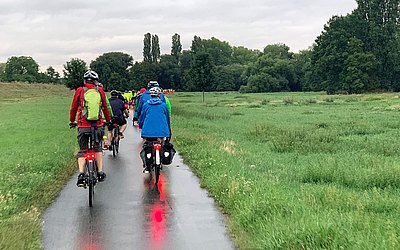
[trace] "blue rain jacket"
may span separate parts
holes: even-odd
[[[170,137],[170,119],[168,110],[167,105],[158,98],[152,98],[146,102],[143,106],[141,114],[139,118],[139,126],[142,130],[141,133],[141,137],[150,137],[157,138]]]
[[[137,109],[134,114],[134,118],[135,116],[138,120],[142,112],[143,106],[146,102],[152,98],[150,94],[149,90],[146,90],[141,96],[139,100],[139,104]],[[166,101],[164,96],[161,92],[160,98],[163,103],[166,103]]]

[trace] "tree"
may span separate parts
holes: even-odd
[[[157,74],[156,69],[153,64],[152,64],[148,62],[141,62],[143,63],[136,62],[130,70],[130,77],[133,81],[133,88],[138,89],[143,88],[141,87],[146,87],[148,82],[152,80],[156,80],[158,78]]]
[[[286,45],[284,44],[273,44],[271,45],[267,45],[264,49],[264,55],[267,55],[272,58],[277,59],[284,59],[288,60],[292,59],[293,55],[293,53],[288,51],[291,49]]]
[[[133,64],[133,60],[132,56],[122,52],[108,52],[100,56],[90,63],[90,68],[95,71],[99,74],[99,78],[102,83],[107,90],[117,89],[120,90],[131,89],[133,86],[129,82],[130,79],[128,70]],[[115,75],[112,77],[110,76]]]
[[[86,63],[82,60],[78,58],[74,58],[67,62],[64,66],[64,70],[63,70],[65,82],[65,85],[71,89],[75,89],[83,85],[83,76],[87,69]]]
[[[362,41],[356,38],[351,38],[349,42],[349,55],[346,59],[343,71],[341,75],[341,81],[343,84],[342,89],[350,93],[360,93],[364,91],[377,90],[379,86],[374,78],[374,71],[376,68],[376,57],[371,53],[367,53],[363,51],[363,45]]]
[[[4,75],[5,71],[6,63],[0,63],[0,81],[5,81],[5,73]]]
[[[250,63],[256,61],[257,57],[261,54],[260,51],[255,50],[251,50],[242,46],[238,46],[240,47],[233,47],[232,58],[232,63],[237,64],[245,65]]]
[[[8,59],[4,71],[4,77],[6,81],[18,81],[35,82],[39,82],[39,66],[37,62],[31,57],[27,56],[18,56],[20,57],[13,56]]]
[[[153,35],[152,38],[151,50],[152,60],[153,63],[157,63],[160,58],[160,52],[159,39],[157,35]]]
[[[179,61],[179,58],[182,52],[182,46],[180,40],[180,35],[176,33],[172,36],[172,44],[171,51],[171,55],[174,56],[177,62]]]
[[[295,73],[297,77],[297,81],[294,86],[289,86],[289,88],[293,91],[299,91],[304,90],[309,91],[313,90],[313,86],[309,86],[310,79],[309,81],[311,70],[311,60],[312,50],[310,49],[306,49],[308,50],[303,50],[293,55],[292,63],[294,68],[294,73]]]
[[[400,52],[399,50],[400,44],[399,40],[400,0],[357,0],[358,7],[353,14],[359,21],[359,26],[353,26],[353,29],[357,28],[357,37],[364,43],[365,52],[371,52],[375,57],[378,63],[375,71],[375,75],[381,84],[380,89],[396,89],[400,81],[399,75],[400,75],[399,63],[400,59]]]
[[[240,86],[244,84],[244,82],[241,76],[247,67],[245,65],[235,64],[231,64],[233,65],[221,66],[215,66],[213,70],[213,79],[212,90],[215,91],[235,91],[239,90]]]
[[[177,86],[180,86],[181,74],[179,65],[177,63],[175,56],[171,55],[162,55],[160,61],[157,66],[157,69],[158,81],[161,87],[164,88],[168,89],[172,88],[176,89]]]
[[[183,50],[181,55],[179,59],[180,73],[181,73],[180,77],[180,81],[179,86],[176,82],[174,85],[174,89],[178,90],[182,90],[189,89],[193,84],[191,80],[190,73],[191,66],[193,57],[191,51],[187,50]]]
[[[202,91],[203,93],[203,103],[204,101],[204,92],[209,90],[211,87],[212,82],[213,78],[212,74],[214,65],[213,64],[212,59],[210,54],[206,53],[199,53],[195,55],[191,69],[191,73],[190,73],[193,83],[192,87],[191,85],[191,90],[198,91]]]
[[[242,92],[267,92],[286,91],[291,90],[290,86],[295,86],[297,78],[293,64],[290,60],[284,59],[274,58],[267,54],[265,54],[257,59],[256,62],[248,66],[246,70],[243,74],[243,79],[246,83],[246,86],[242,86],[241,89]]]
[[[200,52],[201,50],[202,52],[202,42],[201,44],[202,39],[198,36],[194,36],[194,39],[192,40],[191,51],[193,54],[196,54]]]
[[[213,61],[214,65],[229,65],[232,61],[232,53],[233,51],[231,46],[227,42],[218,40],[217,38],[213,37],[210,39],[199,39],[201,38],[195,36],[194,40],[192,42],[192,51],[194,55],[198,53],[208,53],[211,57]]]
[[[354,21],[354,16],[335,16],[330,19],[327,25],[325,25],[324,30],[320,36],[316,40],[316,41],[311,58],[311,62],[312,74],[310,78],[313,82],[309,84],[316,87],[312,90],[326,90],[329,94],[334,93],[342,89],[342,84],[340,76],[344,69],[345,62],[348,56],[348,42],[350,38],[355,36],[353,28],[355,20]]]
[[[56,83],[60,81],[60,74],[56,71],[55,70],[52,66],[49,66],[46,71],[46,74],[48,81],[52,83]]]
[[[143,56],[143,61],[146,62],[151,63],[152,61],[152,52],[151,39],[151,35],[150,33],[146,33],[144,36],[144,41]]]

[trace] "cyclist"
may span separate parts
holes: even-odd
[[[123,139],[123,133],[126,129],[126,125],[127,123],[125,118],[129,117],[129,115],[128,111],[125,106],[123,101],[118,98],[118,91],[114,90],[112,90],[110,94],[111,94],[111,98],[109,98],[109,102],[113,113],[112,123],[108,128],[108,140],[110,143],[113,135],[112,133],[115,126],[112,124],[116,124],[120,126],[120,132],[119,136]],[[112,150],[111,144],[107,149]]]
[[[171,104],[168,97],[165,95],[164,94],[165,101],[166,99],[166,103],[169,113],[170,118],[171,116]]]
[[[103,89],[101,87],[97,87],[96,84],[98,81],[98,74],[94,71],[90,70],[85,72],[83,78],[83,86],[76,89],[71,106],[70,113],[70,127],[78,126],[78,142],[80,149],[77,155],[79,168],[79,172],[77,184],[80,187],[84,186],[84,174],[86,161],[84,156],[88,149],[88,142],[91,131],[92,124],[99,128],[97,131],[98,140],[95,140],[94,144],[94,148],[96,152],[96,161],[98,169],[98,175],[99,181],[104,181],[106,175],[103,171],[102,158],[102,149],[100,143],[102,136],[102,134],[103,120],[100,114],[97,120],[88,121],[85,117],[84,113],[86,102],[84,105],[85,99],[85,93],[89,90],[96,89],[100,95],[101,101],[100,100],[99,114],[100,110],[104,113],[105,119],[109,123],[111,119],[110,112],[107,106],[107,99]],[[78,112],[78,121],[75,120]]]
[[[150,91],[149,90],[154,87],[159,87],[159,85],[157,81],[150,81],[147,86],[147,90],[144,92],[140,98],[138,106],[136,111],[135,111],[133,120],[135,121],[139,119],[142,112],[142,108],[144,104],[145,103],[150,99],[151,99]],[[161,92],[161,88],[159,97],[161,101],[165,103],[166,101],[164,96]],[[139,128],[141,128],[140,126],[139,124]]]
[[[165,103],[161,101],[161,89],[158,87],[154,87],[149,90],[151,98],[145,102],[143,105],[142,113],[139,118],[139,125],[142,129],[141,136],[144,140],[144,142],[149,141],[153,141],[157,140],[162,141],[166,138],[169,140],[171,133],[169,112],[167,107]],[[144,158],[143,160],[144,174],[149,172],[148,166],[146,166]]]

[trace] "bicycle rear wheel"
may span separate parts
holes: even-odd
[[[117,130],[117,134],[115,144],[116,148],[116,152],[119,153],[119,149],[120,135],[120,130],[119,125],[116,130]]]
[[[94,162],[89,162],[87,166],[88,172],[88,183],[89,189],[88,187],[89,194],[88,198],[89,200],[89,207],[91,207],[93,206],[94,192],[95,179],[94,172],[95,169]]]
[[[153,166],[155,167],[154,171],[155,175],[155,184],[157,184],[159,180],[160,170],[160,166],[158,165]]]
[[[116,151],[116,142],[114,137],[112,140],[112,145],[113,157],[115,157],[117,152]]]
[[[117,141],[115,143],[115,148],[117,155],[119,152],[119,139],[117,139]]]

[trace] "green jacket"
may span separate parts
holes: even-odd
[[[166,103],[168,110],[170,118],[171,116],[171,105],[169,100],[166,95],[164,95]]]

